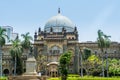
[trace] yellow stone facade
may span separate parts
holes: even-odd
[[[98,47],[97,42],[90,42],[92,41],[84,42],[79,42],[81,41],[77,39],[79,38],[77,27],[66,17],[61,15],[59,10],[59,12],[58,15],[53,17],[49,19],[47,23],[45,24],[43,32],[40,27],[36,33],[35,31],[34,38],[34,44],[33,42],[34,50],[34,55],[37,61],[37,65],[36,68],[37,72],[41,72],[43,74],[54,77],[59,76],[59,72],[58,68],[59,64],[59,57],[65,52],[70,50],[71,52],[72,50],[72,55],[71,62],[69,66],[69,73],[75,73],[79,74],[80,66],[80,57],[81,51],[85,48],[89,48],[92,52],[92,53],[96,55],[100,55],[101,57],[101,52],[99,48]],[[12,62],[9,50],[11,48],[11,44],[7,45],[6,45],[2,48],[3,56],[3,74],[8,75],[9,75],[13,74],[14,68],[14,63]],[[113,58],[119,58],[120,56],[120,43],[116,42],[112,42],[109,49],[108,50],[108,57]],[[24,70],[26,67],[26,65],[25,64],[28,57],[28,51],[24,51],[23,55],[22,57],[24,61],[23,62]]]

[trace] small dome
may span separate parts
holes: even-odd
[[[74,30],[75,25],[73,24],[71,20],[64,16],[62,16],[59,12],[58,15],[54,16],[48,20],[46,24],[45,25],[44,30],[46,30],[46,32],[50,32],[51,26],[53,30],[53,32],[62,32],[62,30],[63,26],[65,30],[66,28],[66,32],[73,32]]]

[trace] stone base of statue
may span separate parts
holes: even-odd
[[[31,56],[27,59],[26,64],[26,73],[25,71],[24,75],[37,75],[36,68],[36,58],[35,60],[34,56]]]

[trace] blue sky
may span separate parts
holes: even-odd
[[[105,33],[105,34],[113,36],[111,38],[112,41],[116,41],[120,42],[120,0],[0,0],[0,25],[3,26],[4,26],[8,25],[13,27],[14,31],[14,32],[18,32],[19,34],[23,34],[27,32],[30,32],[30,35],[33,36],[35,31],[37,31],[40,26],[43,30],[45,24],[50,17],[57,15],[57,11],[59,6],[61,9],[61,14],[68,17],[78,28],[79,34],[79,40],[80,42],[91,41],[96,41],[97,35],[97,30],[100,29]]]

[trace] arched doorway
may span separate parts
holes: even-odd
[[[14,70],[13,68],[12,73],[14,76]]]
[[[47,64],[48,68],[48,76],[53,77],[58,77],[58,62],[49,62],[51,63]]]
[[[85,69],[83,67],[83,75],[86,75],[87,74]],[[80,67],[79,72],[81,75],[81,69]]]
[[[50,71],[50,76],[53,77],[58,77],[58,71]]]
[[[25,69],[24,67],[23,72],[26,72],[26,68]]]
[[[9,75],[9,70],[8,69],[4,69],[3,74],[8,75]]]

